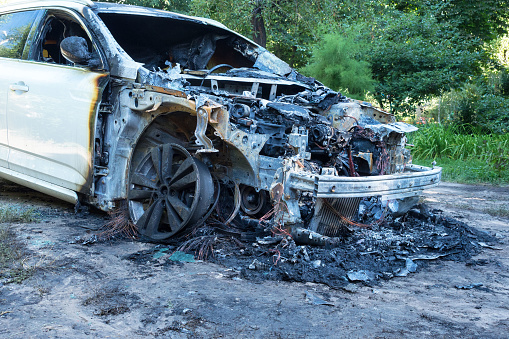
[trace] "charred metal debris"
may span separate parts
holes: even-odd
[[[462,261],[467,265],[483,265],[487,263],[470,259],[487,248],[495,248],[498,241],[494,236],[469,226],[462,222],[442,215],[440,210],[428,211],[425,205],[418,205],[399,217],[388,216],[383,222],[370,228],[356,228],[346,237],[328,246],[318,246],[298,244],[287,234],[275,234],[270,231],[259,230],[255,232],[252,228],[241,228],[241,223],[226,227],[222,223],[212,218],[202,227],[195,229],[194,233],[179,242],[156,245],[150,249],[134,253],[124,258],[144,266],[149,262],[162,266],[180,264],[183,260],[175,260],[174,255],[186,252],[194,259],[202,259],[219,264],[227,268],[225,275],[232,279],[244,279],[253,281],[270,280],[320,283],[335,288],[344,288],[353,293],[355,289],[351,283],[358,283],[370,286],[376,285],[379,281],[408,276],[426,267],[432,262],[444,260]]]
[[[101,45],[112,46],[105,51],[111,74],[103,93],[96,124],[93,188],[83,199],[104,210],[112,210],[124,199],[131,219],[143,237],[152,241],[166,241],[192,232],[211,216],[225,227],[232,225],[239,227],[256,226],[289,236],[297,243],[323,245],[336,242],[355,229],[379,225],[389,215],[400,216],[417,203],[420,191],[439,184],[441,169],[412,165],[405,134],[416,130],[412,125],[395,121],[394,116],[368,104],[350,99],[297,72],[266,50],[218,23],[204,19],[111,4],[97,4],[87,19],[99,28],[105,25],[112,34],[99,37]],[[179,34],[160,34],[167,31]]]

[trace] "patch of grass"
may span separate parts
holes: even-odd
[[[452,125],[446,125],[431,124],[420,128],[419,130],[409,135],[409,142],[415,145],[412,149],[413,157],[417,159],[449,158],[458,160],[475,159],[491,162],[489,161],[499,162],[502,160],[509,159],[509,134],[481,134],[477,131]]]
[[[0,278],[5,278],[7,279],[6,283],[20,283],[33,275],[35,269],[33,266],[29,266],[26,262],[27,258],[24,246],[18,239],[13,230],[9,227],[4,225],[0,225]]]
[[[17,240],[15,233],[8,227],[4,226],[0,226],[0,268],[4,268],[9,265],[12,261],[19,260],[22,256],[22,247]]]
[[[413,144],[412,152],[414,163],[429,166],[434,159],[443,169],[442,180],[463,183],[486,183],[498,185],[509,184],[509,134],[484,134],[472,127],[462,126],[430,124],[409,135],[409,143]]]
[[[478,184],[482,183],[496,185],[502,185],[509,184],[509,171],[498,172],[493,170],[491,164],[479,159],[453,159],[445,157],[435,159],[437,166],[442,167],[442,181],[453,182],[468,184]],[[414,159],[413,163],[424,166],[430,166],[433,160],[434,159]]]
[[[453,207],[457,209],[464,210],[474,210],[474,207],[471,205],[463,203],[458,203],[460,204],[452,204]]]
[[[23,206],[17,205],[2,205],[0,208],[0,223],[9,223],[16,222],[23,223],[36,222],[40,220],[40,214],[33,208],[28,208]]]
[[[492,215],[490,216],[500,217],[509,218],[509,208],[504,206],[499,206],[497,207],[493,207],[485,208],[483,211],[486,213]]]

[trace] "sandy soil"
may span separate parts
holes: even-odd
[[[37,267],[35,275],[21,284],[5,284],[4,280],[0,286],[0,338],[81,338],[88,337],[111,338],[140,338],[155,337],[178,338],[207,338],[224,337],[247,338],[305,338],[326,337],[371,338],[427,338],[433,337],[496,338],[509,337],[509,219],[488,214],[502,215],[509,206],[509,188],[500,188],[443,183],[437,188],[426,192],[425,201],[433,208],[496,236],[500,243],[465,262],[438,260],[414,274],[385,281],[371,287],[353,283],[341,289],[332,289],[321,284],[266,281],[255,282],[241,279],[234,269],[206,262],[180,263],[171,261],[165,256],[140,264],[139,253],[158,253],[156,245],[126,239],[82,245],[83,241],[105,222],[106,216],[96,212],[85,215],[75,215],[72,206],[61,203],[39,193],[0,181],[0,202],[35,207],[42,215],[42,222],[12,225],[32,254],[25,264]],[[483,284],[471,289],[460,289],[455,286],[467,286],[472,284]]]

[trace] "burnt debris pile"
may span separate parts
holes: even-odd
[[[157,245],[153,250],[131,256],[146,264],[146,260],[164,260],[163,255],[153,255],[160,252],[168,256],[167,262],[175,263],[170,255],[185,252],[194,255],[194,259],[202,259],[231,268],[237,277],[250,280],[272,280],[323,283],[336,289],[354,281],[370,285],[382,279],[386,280],[396,277],[406,276],[439,259],[446,260],[465,261],[481,251],[483,247],[496,242],[496,238],[455,219],[442,216],[439,210],[428,211],[425,205],[419,205],[402,216],[395,218],[389,215],[370,223],[369,227],[351,226],[348,232],[323,246],[311,245],[303,245],[295,241],[285,229],[268,223],[242,223],[237,219],[227,226],[221,221],[211,217],[206,224],[180,240],[164,245]]]

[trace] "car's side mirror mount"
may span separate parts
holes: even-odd
[[[86,66],[94,69],[99,67],[101,63],[96,53],[89,53],[88,48],[87,42],[84,38],[77,36],[72,36],[64,39],[60,44],[60,48],[61,52],[65,59],[75,64],[80,65]]]

